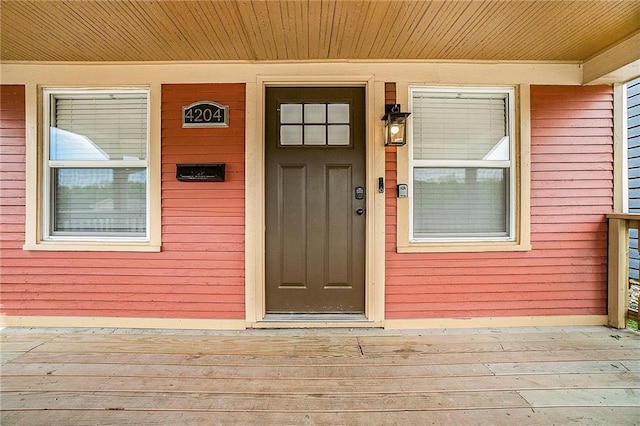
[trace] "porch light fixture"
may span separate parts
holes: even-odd
[[[406,119],[412,113],[406,112],[400,112],[401,106],[400,104],[387,104],[385,107],[385,114],[382,118],[385,123],[385,146],[402,146],[406,144]]]

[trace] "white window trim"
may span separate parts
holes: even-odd
[[[398,165],[397,175],[398,183],[409,183],[409,198],[397,198],[397,252],[402,253],[433,252],[474,252],[497,251],[531,251],[530,234],[530,94],[528,85],[522,85],[517,88],[512,86],[493,86],[487,87],[407,85],[407,103],[411,112],[413,91],[472,92],[482,93],[494,91],[508,93],[509,105],[509,130],[511,159],[506,162],[498,161],[494,164],[503,166],[508,163],[510,167],[510,232],[508,237],[478,237],[413,239],[413,170],[415,166],[432,167],[438,166],[459,167],[474,165],[486,167],[490,165],[485,161],[474,162],[470,161],[413,161],[412,140],[413,140],[412,127],[409,126],[409,143],[397,151]]]
[[[160,221],[160,175],[159,156],[160,90],[137,86],[137,87],[90,88],[51,87],[39,88],[37,96],[38,102],[33,102],[31,97],[27,96],[27,108],[37,108],[38,126],[32,140],[28,142],[28,158],[36,158],[38,179],[31,179],[27,174],[27,197],[34,199],[37,210],[35,223],[31,220],[27,220],[26,227],[24,250],[65,251],[130,251],[157,252],[161,250]],[[54,236],[49,232],[50,226],[50,167],[69,165],[84,167],[116,166],[123,167],[145,167],[147,176],[146,195],[146,236]],[[78,161],[52,161],[47,159],[49,143],[49,127],[51,119],[51,108],[50,103],[51,95],[68,94],[106,94],[115,92],[126,93],[144,93],[147,97],[147,154],[145,160],[128,160],[101,162],[97,161],[86,162]],[[28,214],[27,219],[34,216]],[[157,139],[156,143],[151,142]]]

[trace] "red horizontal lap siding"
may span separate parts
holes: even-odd
[[[199,85],[164,85],[162,96],[162,253],[66,252],[30,252],[21,250],[24,236],[24,87],[2,86],[0,105],[0,123],[2,136],[0,178],[0,228],[0,248],[2,313],[6,315],[43,315],[238,319],[244,319],[244,166],[245,84],[205,84]],[[230,128],[200,129],[182,129],[181,124],[181,108],[199,100],[209,100],[230,106]],[[175,180],[176,162],[226,162],[226,182],[185,183]]]
[[[156,266],[162,271],[171,271],[177,278],[177,287],[185,286],[185,291],[180,301],[183,306],[198,310],[210,318],[244,318],[244,263],[245,203],[244,199],[245,91],[245,84],[174,84],[162,86],[162,193],[163,251],[170,259],[163,265]],[[182,107],[197,101],[210,101],[229,106],[229,128],[182,128]],[[176,165],[180,163],[225,163],[225,182],[182,182],[176,180]],[[170,290],[166,294],[169,299],[175,298],[175,292]],[[161,283],[157,281],[158,290],[163,289]]]
[[[394,150],[387,150],[386,318],[391,319],[460,317],[571,315],[606,314],[606,294],[607,230],[605,214],[612,211],[613,181],[613,94],[610,86],[533,86],[531,90],[532,159],[531,188],[531,236],[533,249],[529,252],[401,254],[396,252],[396,200],[395,196],[396,160]]]
[[[0,243],[0,283],[4,283],[6,255],[12,251],[19,250],[24,242],[25,222],[25,87],[18,85],[0,85]]]

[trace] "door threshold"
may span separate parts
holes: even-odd
[[[263,319],[250,325],[250,328],[277,329],[316,328],[380,328],[384,327],[383,322],[369,321],[364,314],[266,314]]]
[[[331,323],[338,322],[369,322],[364,314],[308,314],[304,313],[298,314],[299,313],[288,314],[277,314],[266,314],[261,322],[293,322],[297,323],[302,322],[324,322],[322,323],[331,322]]]

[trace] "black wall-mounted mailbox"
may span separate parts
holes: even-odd
[[[215,181],[222,182],[225,178],[225,163],[210,163],[206,164],[177,164],[176,178],[180,181]]]

